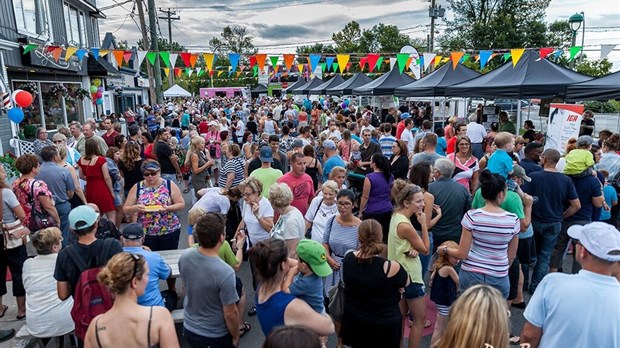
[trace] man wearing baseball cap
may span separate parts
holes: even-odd
[[[338,154],[336,145],[333,140],[328,139],[323,142],[323,147],[326,160],[323,167],[323,180],[324,182],[329,179],[329,175],[334,167],[337,166],[345,167],[346,165],[344,161]]]
[[[546,276],[539,285],[524,313],[526,321],[521,336],[521,344],[528,343],[533,347],[620,347],[620,283],[611,273],[620,261],[620,232],[610,225],[600,222],[594,222],[584,225],[574,225],[567,229],[568,235],[577,242],[575,251],[576,259],[583,266],[578,274],[553,273]]]
[[[149,267],[148,282],[143,295],[138,297],[138,304],[145,306],[166,306],[169,310],[173,309],[170,303],[166,304],[159,290],[159,280],[167,280],[171,275],[171,268],[162,258],[158,253],[145,250],[142,246],[144,239],[144,230],[140,224],[136,223],[130,223],[123,228],[122,235],[123,250],[130,253],[143,255]]]
[[[252,171],[249,176],[255,177],[262,183],[263,187],[262,193],[263,197],[268,198],[269,190],[272,185],[283,175],[282,171],[278,169],[272,168],[273,158],[273,152],[270,146],[263,146],[260,150],[259,159],[261,163],[261,167]]]

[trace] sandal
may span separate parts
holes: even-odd
[[[240,329],[240,337],[242,337],[248,332],[251,330],[251,324],[247,322],[243,322],[243,328]]]
[[[6,305],[2,305],[2,308],[0,312],[1,312],[0,314],[0,318],[4,317],[5,314],[8,309],[8,306]]]
[[[252,306],[250,310],[248,312],[248,316],[252,316],[256,315],[257,309],[256,311],[256,306]]]
[[[16,318],[18,321],[21,320],[25,319],[26,317],[26,315],[21,316],[17,315]]]
[[[520,337],[515,335],[510,335],[509,339],[509,343],[512,345],[518,345],[520,342]]]
[[[425,320],[424,327],[425,328],[427,328],[431,326],[432,324],[430,320]]]
[[[184,189],[183,192],[185,194],[189,193],[190,190],[188,189]]]

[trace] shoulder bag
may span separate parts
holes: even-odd
[[[13,249],[25,245],[29,242],[29,238],[30,230],[22,224],[18,218],[15,222],[5,224],[3,218],[4,203],[3,198],[3,189],[0,188],[0,202],[2,203],[2,207],[0,207],[0,220],[2,224],[2,231],[4,243],[4,250]]]
[[[36,199],[34,195],[34,185],[37,180],[33,180],[32,184],[30,186],[30,191],[29,196],[32,209],[31,210],[31,215],[28,228],[32,231],[38,231],[50,227],[58,227],[58,223],[54,219],[48,212],[43,209],[39,211],[36,206]]]

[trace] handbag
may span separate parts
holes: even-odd
[[[334,321],[341,322],[343,317],[344,312],[345,292],[345,288],[343,280],[341,278],[338,284],[332,287],[328,292],[329,303],[328,307],[329,313],[334,320]]]
[[[314,214],[312,219],[312,223],[313,223],[323,202],[323,200],[322,198]],[[311,239],[311,237],[312,225],[306,230],[305,237],[307,239]]]
[[[20,220],[18,219],[14,222],[5,224],[3,218],[3,208],[0,208],[0,220],[2,224],[2,231],[4,243],[4,250],[13,249],[25,245],[29,242],[29,237],[30,231],[27,227],[23,226]],[[0,189],[0,201],[3,205],[3,201],[2,197],[3,193],[3,189]]]
[[[31,187],[30,194],[29,192],[30,202],[32,207],[31,211],[31,215],[28,228],[32,231],[38,231],[50,227],[58,227],[58,223],[54,219],[47,211],[39,211],[36,207],[36,201],[34,195],[34,186],[35,180],[32,181]]]

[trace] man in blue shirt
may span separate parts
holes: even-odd
[[[334,167],[337,166],[346,167],[344,160],[337,154],[336,145],[334,141],[327,139],[323,143],[324,152],[327,158],[324,165],[323,172],[323,178],[325,182],[329,179],[329,175]]]
[[[159,280],[167,280],[171,275],[171,269],[169,265],[165,263],[161,256],[155,252],[145,250],[141,247],[144,240],[144,231],[141,225],[137,223],[130,223],[122,230],[122,240],[125,252],[143,255],[149,267],[148,283],[142,296],[138,297],[138,304],[145,306],[165,306],[164,300],[159,290]]]

